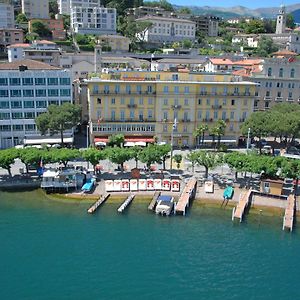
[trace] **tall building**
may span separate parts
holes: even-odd
[[[116,8],[107,8],[101,7],[101,0],[91,0],[85,1],[81,0],[70,0],[70,10],[71,26],[72,30],[76,33],[85,34],[93,34],[97,35],[106,34],[116,34]]]
[[[218,27],[220,19],[220,18],[213,16],[204,15],[202,16],[192,16],[191,19],[193,21],[196,23],[196,31],[200,32],[208,36],[214,37],[218,36]]]
[[[254,100],[255,83],[242,81],[230,75],[214,75],[195,73],[185,73],[128,71],[111,74],[104,74],[100,77],[93,77],[86,81],[88,93],[90,133],[93,142],[102,141],[106,142],[111,134],[124,133],[126,141],[140,141],[149,142],[157,138],[159,142],[170,142],[172,134],[174,138],[174,146],[194,146],[198,143],[192,134],[199,124],[207,123],[211,128],[219,118],[227,123],[225,136],[221,138],[224,143],[236,144],[240,135],[240,126],[253,110]],[[207,144],[212,143],[212,137],[207,134],[205,140]],[[172,130],[175,119],[178,123],[176,128]]]
[[[58,5],[59,14],[63,14],[70,15],[70,0],[59,0],[57,1]]]
[[[276,29],[276,34],[280,34],[285,33],[286,29],[286,10],[284,5],[281,5],[280,8],[279,12],[277,16]]]
[[[22,13],[24,13],[27,17],[29,19],[37,18],[44,19],[48,19],[49,17],[49,1],[47,0],[22,0]]]
[[[0,3],[0,27],[1,29],[6,28],[13,28],[15,27],[14,14],[14,8],[12,4],[11,0],[1,0]]]
[[[44,63],[30,60],[23,60],[10,63],[6,63],[0,64],[0,148],[6,148],[14,146],[21,143],[25,139],[41,139],[41,133],[36,129],[35,119],[39,114],[45,112],[50,104],[60,105],[66,102],[72,102],[71,81],[70,72]],[[65,131],[65,137],[70,137],[72,133],[71,131]],[[61,141],[58,136],[57,141]]]
[[[145,42],[162,44],[163,43],[170,43],[177,42],[185,40],[195,41],[196,26],[195,22],[189,20],[183,19],[165,17],[149,16],[140,18],[135,21],[138,22],[150,22],[152,25],[147,28],[142,32],[138,34],[140,39]]]

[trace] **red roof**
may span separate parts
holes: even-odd
[[[31,45],[27,43],[19,43],[15,44],[12,44],[6,48],[26,48],[31,47]]]
[[[210,60],[212,64],[219,65],[231,65],[234,63],[229,59],[224,59],[226,58],[221,59],[217,58],[211,58]]]
[[[241,65],[248,66],[257,65],[262,63],[262,59],[245,59],[247,60],[242,60],[234,62],[233,64],[236,65]]]

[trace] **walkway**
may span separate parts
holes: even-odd
[[[239,219],[241,223],[245,210],[249,203],[250,197],[252,192],[251,188],[250,190],[245,192],[246,193],[241,194],[240,197],[237,207],[233,209],[232,220],[234,221],[235,218]]]
[[[189,203],[190,199],[194,199],[196,194],[197,184],[197,180],[194,178],[193,178],[189,180],[189,181],[186,185],[179,199],[177,205],[176,203],[175,211],[176,215],[177,213],[180,214],[185,215],[186,211],[186,209],[189,205]]]
[[[285,214],[283,220],[283,230],[288,229],[291,231],[293,230],[294,219],[295,205],[295,200],[294,195],[290,194],[287,199],[287,205],[285,210]]]

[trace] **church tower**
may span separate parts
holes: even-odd
[[[280,8],[279,12],[277,16],[276,30],[276,34],[280,34],[285,33],[286,27],[286,10],[284,5],[281,5]]]

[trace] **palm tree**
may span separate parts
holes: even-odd
[[[206,124],[200,124],[196,129],[193,134],[195,138],[201,137],[200,142],[200,144],[204,145],[204,139],[205,133],[208,129],[208,125]]]
[[[214,146],[214,149],[216,149],[216,145],[215,141],[216,135],[217,137],[219,133],[219,129],[216,125],[215,127],[211,127],[209,130],[209,133],[212,137],[212,142]]]
[[[218,149],[220,146],[221,138],[225,133],[226,126],[226,122],[223,120],[218,120],[216,124],[216,135],[218,139]]]

